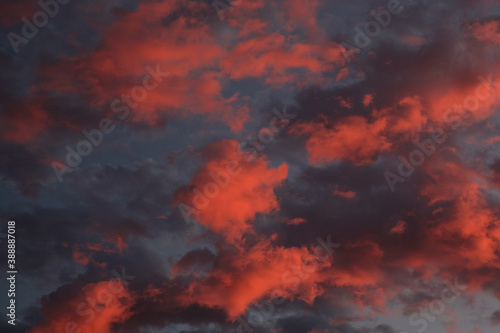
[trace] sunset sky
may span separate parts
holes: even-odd
[[[0,332],[44,333],[500,333],[500,2],[492,0],[207,0],[1,0],[0,5],[0,205],[3,282],[0,297],[3,313]],[[16,221],[16,325],[7,323],[7,229],[7,221]]]

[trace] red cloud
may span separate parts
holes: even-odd
[[[195,216],[199,222],[215,232],[226,235],[229,241],[239,240],[244,233],[250,230],[250,223],[254,220],[257,213],[269,213],[273,210],[278,208],[278,202],[273,190],[287,177],[288,166],[284,164],[276,168],[268,168],[268,162],[263,158],[259,158],[249,161],[249,156],[241,154],[238,150],[239,146],[238,142],[231,140],[225,140],[208,145],[202,153],[208,160],[198,173],[194,177],[190,184],[191,189],[179,191],[176,202],[185,204],[196,209]]]
[[[420,222],[420,232],[423,236],[418,251],[412,251],[401,258],[395,264],[405,269],[411,268],[417,269],[428,279],[432,279],[438,274],[437,267],[444,272],[464,272],[469,278],[469,287],[480,290],[485,283],[495,280],[495,274],[488,274],[490,270],[494,271],[499,269],[498,252],[500,245],[500,222],[496,210],[489,206],[487,199],[488,186],[483,174],[454,161],[448,161],[436,154],[431,162],[420,166],[427,176],[420,186],[420,194],[428,203],[433,212],[431,216]],[[485,273],[478,273],[479,268]]]
[[[17,104],[6,106],[10,112],[6,115],[0,126],[0,138],[3,140],[19,144],[33,142],[41,133],[45,132],[50,122],[47,112],[40,106],[36,104],[42,103],[41,97],[36,99],[36,100],[24,102]]]
[[[188,290],[179,297],[180,301],[186,304],[197,303],[202,305],[224,309],[232,320],[243,313],[249,305],[265,296],[286,298],[291,299],[298,298],[310,303],[324,291],[319,284],[324,277],[320,274],[320,270],[331,265],[329,260],[315,260],[313,255],[305,247],[297,248],[272,247],[268,241],[262,241],[247,251],[235,253],[222,253],[221,257],[213,271],[207,277],[196,280],[189,286]],[[312,267],[316,263],[316,268]]]
[[[70,58],[63,58],[57,63],[43,70],[46,80],[44,89],[81,95],[82,91],[90,87],[91,92],[99,97],[93,104],[106,107],[106,102],[121,98],[122,94],[131,95],[132,88],[142,85],[144,76],[148,74],[146,67],[158,68],[170,74],[157,87],[148,92],[146,98],[140,102],[140,107],[134,108],[130,114],[132,120],[139,122],[143,121],[151,125],[158,123],[164,114],[187,116],[195,114],[203,114],[214,120],[225,121],[233,130],[240,130],[247,117],[245,105],[237,99],[237,95],[224,98],[221,93],[223,76],[217,72],[218,61],[225,53],[212,29],[202,20],[198,18],[201,11],[211,9],[208,4],[187,3],[183,5],[170,2],[141,3],[135,11],[123,15],[104,31],[100,47],[94,53],[82,53]],[[181,15],[167,25],[163,19],[180,10],[180,6],[185,6],[185,16]]]
[[[383,281],[385,277],[382,273],[382,262],[383,254],[378,245],[370,241],[360,241],[342,246],[346,250],[331,256],[319,246],[313,250],[309,250],[304,247],[290,247],[274,246],[267,240],[262,240],[247,250],[235,251],[231,249],[219,250],[218,257],[211,272],[203,277],[196,277],[182,294],[178,296],[178,300],[185,305],[196,303],[201,305],[225,310],[231,320],[242,314],[259,299],[271,298],[277,305],[283,298],[291,300],[299,299],[311,304],[316,298],[324,293],[324,288],[331,286],[353,288],[356,292],[354,299],[361,304],[383,306],[382,292],[372,295],[372,289]],[[393,295],[389,293],[385,297]]]
[[[291,132],[297,135],[303,135],[307,137],[306,148],[309,153],[309,161],[314,164],[318,164],[331,161],[335,159],[349,161],[356,164],[364,164],[371,163],[374,159],[377,153],[389,149],[391,145],[387,140],[382,133],[385,127],[384,121],[380,120],[370,124],[365,118],[357,116],[351,116],[341,120],[330,129],[325,126],[325,123],[304,123],[293,126]]]
[[[422,106],[421,98],[415,97],[406,97],[398,101],[397,106],[379,111],[374,111],[374,117],[380,121],[384,118],[387,123],[387,134],[389,135],[402,134],[406,136],[414,135],[423,129],[427,122],[427,117]]]
[[[446,202],[453,203],[450,207],[444,210],[439,225],[429,226],[429,251],[427,260],[432,260],[437,257],[443,260],[442,264],[457,265],[471,269],[490,266],[500,268],[498,260],[498,250],[500,246],[500,220],[494,211],[489,207],[484,192],[487,188],[485,180],[481,175],[457,163],[449,162],[436,158],[431,165],[425,166],[426,170],[433,179],[439,179],[440,187],[431,182],[422,186],[421,193],[428,198],[431,205]],[[462,245],[457,247],[457,243]]]
[[[251,77],[264,77],[267,83],[281,85],[289,81],[294,77],[293,70],[300,69],[304,69],[309,75],[314,74],[319,75],[325,71],[333,69],[343,64],[344,58],[341,47],[337,44],[333,42],[326,42],[319,44],[289,43],[282,34],[276,32],[271,34],[256,37],[240,42],[230,50],[229,54],[221,61],[221,68],[231,79],[241,79]]]
[[[403,42],[415,46],[421,46],[426,43],[426,39],[422,38],[416,36],[406,35],[402,37]]]
[[[372,104],[374,96],[374,94],[367,94],[365,95],[364,96],[363,100],[363,104],[366,108],[367,107]]]
[[[242,12],[242,16],[235,20],[229,16],[228,23],[239,31],[237,36],[221,34],[216,25],[207,25],[205,15],[214,8],[208,3],[169,1],[165,2],[141,2],[133,12],[114,12],[119,18],[103,29],[99,47],[91,52],[83,51],[74,56],[60,58],[57,62],[38,70],[38,74],[44,80],[32,88],[31,100],[39,100],[40,94],[48,93],[52,96],[64,94],[75,94],[89,105],[104,108],[112,116],[109,103],[116,99],[123,100],[122,95],[132,95],[132,89],[143,86],[143,79],[148,74],[147,67],[158,68],[169,73],[157,87],[147,92],[146,97],[130,110],[129,120],[154,125],[163,125],[168,117],[189,117],[195,115],[204,115],[211,121],[222,121],[235,131],[240,131],[249,117],[250,109],[247,98],[238,93],[228,96],[223,94],[229,79],[237,80],[253,77],[265,78],[266,83],[280,86],[295,81],[299,87],[313,83],[320,84],[330,81],[323,74],[331,70],[341,70],[339,78],[347,73],[347,68],[341,68],[345,61],[341,46],[322,35],[317,40],[305,42],[286,37],[278,32],[270,33],[266,23],[257,16],[257,11],[265,5],[263,1],[246,1],[234,6],[225,14]],[[35,101],[33,111],[35,122],[17,121],[2,135],[18,142],[33,142],[39,133],[54,122]],[[306,3],[294,0],[283,6],[285,14],[291,21],[312,31],[319,32],[314,19],[307,16],[317,11],[318,2],[314,0]],[[83,12],[95,13],[85,3],[82,7]],[[172,18],[167,25],[164,18]]]
[[[291,220],[286,220],[286,224],[291,225],[297,225],[307,222],[304,218],[296,217],[298,218],[289,219]]]
[[[284,20],[288,23],[287,26],[291,31],[299,26],[305,28],[310,35],[318,38],[319,36],[324,37],[324,31],[318,27],[316,20],[317,13],[320,2],[319,0],[287,0],[283,2],[283,10],[285,13],[285,18]]]
[[[356,193],[353,191],[342,191],[338,190],[338,185],[336,185],[333,193],[334,195],[342,197],[346,199],[352,199],[356,197]]]
[[[500,44],[500,22],[496,21],[489,21],[491,22],[476,23],[468,27],[472,32],[475,38],[479,39],[478,40],[491,42],[495,44]]]
[[[130,307],[134,304],[134,299],[129,292],[120,281],[112,280],[89,284],[84,287],[79,295],[71,297],[64,297],[61,302],[42,306],[42,312],[45,319],[28,332],[33,333],[41,333],[52,332],[56,333],[65,332],[96,333],[111,333],[111,324],[123,322],[131,316]]]
[[[116,253],[123,254],[123,251],[127,249],[128,246],[121,236],[108,236],[105,242],[99,243],[88,243],[85,245],[74,244],[72,248],[73,259],[80,264],[87,265],[90,261],[95,264],[106,267],[106,263],[98,263],[92,258],[95,253],[100,252],[109,253],[107,254]]]
[[[389,234],[403,234],[405,231],[407,226],[406,222],[402,221],[398,221],[396,225],[390,230]]]
[[[445,85],[436,86],[432,85],[423,93],[421,97],[425,104],[429,106],[426,111],[427,117],[441,126],[449,124],[453,126],[459,126],[483,120],[493,114],[500,105],[500,85],[498,84],[500,73],[496,70],[486,69],[471,78],[454,80]]]

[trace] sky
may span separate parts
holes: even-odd
[[[425,333],[499,333],[500,327],[500,2],[492,0],[233,0],[1,0],[0,7],[0,195],[2,270],[8,271],[8,250],[15,244],[15,296],[9,296],[10,274],[4,272],[0,299],[5,319],[0,322],[1,332],[58,333]],[[15,300],[15,315],[7,308]]]

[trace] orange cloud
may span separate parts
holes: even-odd
[[[297,69],[304,69],[309,75],[314,74],[319,75],[323,72],[340,66],[344,60],[341,47],[337,44],[333,42],[327,42],[319,44],[291,43],[280,33],[276,32],[271,34],[255,37],[238,43],[231,49],[228,55],[221,60],[221,70],[233,79],[241,79],[251,77],[263,77],[268,84],[282,85],[293,78]]]
[[[120,281],[113,280],[89,284],[84,287],[79,294],[71,298],[66,297],[60,302],[49,305],[43,305],[42,310],[45,319],[28,332],[33,333],[41,333],[52,332],[56,333],[63,332],[78,331],[82,333],[110,333],[112,324],[123,322],[131,316],[130,309],[134,302],[134,299],[129,292]]]
[[[73,247],[72,250],[73,258],[75,261],[76,262],[82,265],[87,265],[89,262],[92,256],[90,253],[87,253],[83,251],[80,251],[76,243]]]
[[[194,177],[190,184],[190,189],[179,191],[177,203],[182,203],[188,205],[197,211],[193,214],[201,224],[218,233],[225,235],[229,241],[235,241],[240,239],[244,233],[250,230],[250,223],[254,220],[257,213],[269,213],[273,210],[278,208],[278,202],[273,189],[287,178],[288,167],[285,163],[276,168],[268,168],[268,162],[263,158],[259,158],[249,161],[249,156],[241,154],[238,150],[240,144],[233,140],[224,140],[213,143],[206,147],[202,153],[207,159],[206,163]]]
[[[298,26],[304,27],[311,36],[318,38],[319,36],[323,37],[324,33],[323,30],[318,27],[316,20],[317,13],[320,2],[319,0],[285,0],[283,4],[283,9],[286,14],[286,22],[290,22],[288,23],[289,29],[294,29]]]
[[[298,225],[306,222],[307,221],[303,218],[297,217],[298,218],[294,218],[290,220],[288,220],[287,219],[286,224],[291,225]]]
[[[429,107],[426,111],[428,118],[440,124],[449,124],[453,126],[456,124],[464,125],[483,120],[493,114],[500,105],[500,88],[497,82],[500,76],[500,72],[496,71],[482,72],[467,80],[456,80],[446,85],[438,87],[434,86],[430,86],[428,91],[423,94],[423,98]]]
[[[305,247],[297,248],[272,247],[268,241],[261,241],[249,250],[233,254],[227,253],[223,256],[215,269],[207,277],[194,281],[183,295],[179,296],[180,301],[186,304],[197,303],[202,305],[224,309],[232,320],[246,311],[249,305],[265,296],[286,298],[291,299],[297,298],[310,303],[318,296],[322,294],[323,290],[319,284],[323,278],[320,273],[321,269],[330,266],[330,260],[318,261]]]
[[[390,109],[390,112],[385,113],[386,109],[381,112],[376,112],[375,117],[384,117],[387,119],[388,127],[388,132],[392,134],[397,134],[402,133],[408,135],[414,134],[420,132],[424,127],[427,121],[427,117],[424,112],[422,104],[419,98],[415,97],[405,97],[399,101],[398,105],[394,109]]]
[[[292,127],[291,132],[297,135],[306,136],[306,148],[309,154],[309,161],[314,164],[329,162],[335,159],[348,161],[359,165],[364,164],[371,163],[379,152],[389,149],[391,145],[382,133],[385,126],[385,120],[378,120],[373,123],[369,123],[365,118],[358,116],[350,116],[341,120],[336,124],[330,127],[325,126],[325,123],[305,123],[296,125]]]
[[[492,265],[498,268],[500,264],[497,251],[500,246],[500,220],[495,213],[489,208],[483,192],[485,188],[484,181],[474,172],[451,162],[441,164],[442,169],[439,171],[433,168],[432,172],[434,177],[438,176],[442,185],[438,187],[429,184],[422,189],[422,193],[435,202],[442,201],[450,201],[454,203],[447,219],[431,229],[431,237],[440,243],[444,247],[451,246],[442,250],[444,254],[470,268],[477,268]],[[462,246],[455,248],[450,245],[461,239]]]
[[[173,1],[166,2],[141,2],[135,11],[124,14],[116,21],[104,30],[100,47],[93,53],[82,53],[75,56],[62,58],[59,62],[44,69],[43,73],[46,78],[44,89],[76,94],[86,98],[82,91],[88,90],[100,98],[90,102],[96,106],[107,107],[109,102],[124,95],[130,95],[133,88],[143,85],[143,79],[148,73],[145,67],[158,68],[169,73],[155,88],[147,92],[147,96],[130,113],[130,120],[138,122],[145,122],[151,125],[161,123],[162,117],[176,115],[185,117],[198,114],[206,115],[210,120],[224,121],[235,131],[240,130],[244,122],[248,119],[246,105],[234,95],[226,98],[221,95],[223,75],[217,72],[218,62],[225,53],[211,27],[198,17],[203,10],[213,10],[210,4]],[[163,20],[179,11],[181,7],[185,9],[184,13],[166,25]]]
[[[406,43],[415,46],[420,46],[426,43],[426,40],[423,38],[418,37],[409,35],[406,35],[402,37],[402,40]]]
[[[500,248],[500,221],[494,210],[489,207],[484,192],[488,188],[482,175],[455,162],[446,161],[439,156],[435,156],[432,163],[422,165],[421,167],[427,174],[429,178],[439,182],[439,186],[433,181],[424,181],[420,189],[420,194],[427,200],[430,207],[436,207],[431,219],[421,224],[425,235],[419,251],[414,251],[398,263],[405,267],[417,267],[424,271],[429,271],[433,265],[453,271],[457,271],[491,268],[498,269],[500,265],[498,258],[498,248]],[[482,282],[486,280],[478,277]]]
[[[366,107],[368,106],[373,102],[374,94],[368,94],[364,95],[363,101],[363,105]]]
[[[489,21],[491,22],[476,23],[468,27],[473,32],[474,37],[481,41],[486,41],[491,42],[495,44],[500,44],[500,22],[496,21]]]
[[[115,253],[123,254],[123,250],[127,250],[128,246],[121,236],[108,236],[105,242],[99,243],[88,243],[85,245],[74,244],[72,248],[73,258],[76,262],[83,265],[87,265],[90,261],[97,265],[102,265],[106,266],[105,263],[100,264],[93,259],[93,255],[97,252],[102,252],[110,254]]]
[[[356,193],[353,191],[340,191],[338,190],[338,186],[337,184],[333,193],[334,195],[342,197],[348,199],[352,199],[356,197]]]
[[[403,234],[405,231],[407,226],[406,222],[402,221],[398,221],[396,225],[390,230],[389,234]]]

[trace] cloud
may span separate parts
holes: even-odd
[[[204,278],[193,281],[185,292],[178,297],[184,304],[196,303],[206,306],[224,309],[232,320],[243,313],[251,303],[265,296],[288,298],[292,299],[297,297],[311,304],[318,295],[322,294],[322,289],[318,283],[322,280],[320,273],[316,271],[309,273],[312,267],[308,267],[308,272],[304,272],[304,262],[315,257],[305,248],[286,248],[278,246],[273,246],[267,241],[261,241],[248,250],[232,254],[223,252],[218,255],[222,260],[215,265],[213,271]],[[328,266],[330,262],[324,261],[319,264],[320,268]]]
[[[336,159],[348,161],[357,164],[364,164],[371,163],[379,152],[389,149],[391,145],[381,133],[385,126],[384,121],[377,121],[369,124],[365,118],[357,116],[352,116],[342,119],[335,124],[315,123],[305,123],[294,125],[290,132],[294,134],[307,137],[306,148],[309,154],[309,161],[314,164],[326,163]]]
[[[405,232],[406,228],[406,223],[403,221],[398,221],[396,225],[390,230],[390,234],[401,234]]]
[[[68,15],[58,16],[17,56],[7,43],[0,53],[0,118],[2,216],[17,220],[22,246],[17,247],[24,281],[19,296],[18,331],[64,331],[71,320],[84,332],[213,332],[234,331],[238,316],[250,317],[260,303],[283,297],[266,323],[254,331],[369,333],[371,327],[383,332],[396,331],[420,305],[439,296],[439,281],[458,276],[467,286],[462,299],[450,306],[450,315],[435,320],[451,331],[455,325],[471,333],[495,329],[500,290],[498,196],[500,173],[498,154],[498,64],[499,26],[494,16],[499,6],[492,1],[404,2],[404,10],[347,65],[341,42],[352,40],[356,28],[374,20],[372,4],[347,1],[282,1],[244,0],[224,12],[222,22],[211,1],[115,1],[106,8],[92,0],[64,7]],[[169,73],[139,106],[130,108],[128,120],[60,184],[55,182],[50,165],[65,156],[64,147],[83,139],[81,131],[97,125],[101,118],[115,116],[110,104],[143,83],[149,68]],[[394,192],[387,189],[383,172],[398,169],[398,156],[407,156],[438,127],[448,136]],[[270,122],[269,105],[288,104],[298,117],[257,155],[251,155],[249,135]],[[110,268],[135,267],[137,278],[107,303],[82,316],[76,310],[88,298],[106,298]],[[0,19],[3,34],[20,27],[20,18],[38,9],[35,1],[7,2]],[[329,258],[310,268],[318,236],[343,245]],[[481,321],[463,324],[461,313],[472,313],[474,304],[482,304],[486,312]],[[383,315],[388,324],[372,325]]]
[[[268,168],[268,162],[263,158],[250,160],[248,155],[244,155],[238,151],[239,143],[232,140],[226,140],[213,143],[204,148],[201,153],[205,159],[204,165],[193,178],[187,188],[178,192],[177,202],[189,205],[190,209],[196,209],[194,216],[200,223],[217,233],[223,234],[231,242],[240,240],[244,233],[251,231],[251,224],[255,221],[256,213],[270,213],[279,207],[277,198],[273,189],[286,179],[288,170],[287,164],[283,164],[276,168]]]
[[[58,332],[62,332],[66,330],[79,330],[83,333],[97,332],[98,333],[110,333],[112,325],[127,320],[131,314],[130,309],[134,302],[134,299],[120,281],[104,281],[94,284],[89,284],[83,287],[80,295],[73,295],[69,298],[63,298],[60,303],[47,303],[42,309],[45,319],[28,332],[33,333],[38,333],[50,331]]]
[[[500,27],[498,21],[491,21],[489,22],[475,23],[468,28],[473,32],[474,37],[481,41],[486,42],[491,42],[495,44],[500,44]]]

